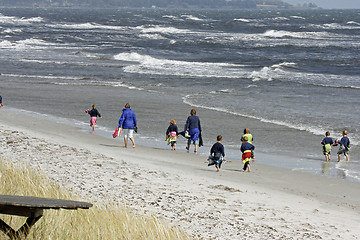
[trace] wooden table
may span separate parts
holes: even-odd
[[[29,233],[32,226],[42,217],[44,209],[68,209],[75,210],[79,208],[87,209],[93,206],[91,203],[67,200],[46,198],[42,198],[27,196],[4,195],[0,195],[0,214],[6,214],[27,217],[27,219],[23,226],[16,231],[1,219],[0,220],[0,230],[4,232],[12,239],[17,239],[20,237],[26,237]]]

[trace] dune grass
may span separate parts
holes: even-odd
[[[124,206],[118,206],[114,204],[106,204],[101,206],[94,206],[89,209],[69,210],[44,210],[44,216],[34,225],[26,239],[32,240],[47,239],[64,239],[68,240],[75,239],[87,240],[100,239],[104,240],[121,239],[192,239],[180,229],[175,227],[171,227],[165,223],[160,221],[155,217],[140,216],[133,213]],[[72,193],[64,189],[53,181],[49,180],[44,173],[25,164],[19,165],[14,165],[10,160],[5,160],[0,157],[0,194],[11,195],[18,195],[86,201],[90,202],[85,199],[80,199]],[[27,218],[0,214],[0,217],[7,223],[15,229],[17,229],[24,224]],[[0,239],[6,239],[5,235],[0,232]]]

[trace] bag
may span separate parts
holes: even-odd
[[[134,128],[135,133],[139,132],[138,131],[138,127],[136,125]]]

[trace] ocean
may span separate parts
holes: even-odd
[[[353,181],[360,181],[360,10],[208,10],[164,10],[160,9],[142,10],[127,9],[1,8],[0,13],[0,91],[5,107],[0,111],[13,111],[77,126],[86,134],[90,132],[89,117],[84,111],[95,103],[104,118],[98,120],[96,133],[111,138],[125,103],[129,102],[138,117],[139,133],[134,137],[137,144],[170,150],[165,141],[165,132],[171,119],[176,118],[178,127],[182,130],[191,108],[196,108],[202,124],[204,144],[199,150],[202,155],[207,155],[218,134],[222,134],[227,158],[234,161],[240,160],[240,139],[244,128],[249,128],[254,136],[256,162],[260,163],[323,175]],[[326,131],[330,131],[333,138],[340,139],[343,129],[348,129],[351,143],[350,162],[337,162],[337,147],[333,147],[332,161],[325,164],[320,143]],[[178,151],[185,151],[185,139],[178,138]]]

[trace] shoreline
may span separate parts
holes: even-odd
[[[18,163],[28,162],[31,166],[40,168],[52,179],[101,204],[101,200],[108,199],[126,204],[136,211],[152,214],[156,214],[172,224],[182,227],[192,236],[196,238],[233,239],[240,236],[244,239],[265,238],[269,239],[314,237],[356,239],[360,232],[357,228],[357,223],[360,219],[360,192],[359,183],[259,164],[252,164],[252,172],[248,173],[240,171],[242,164],[239,160],[225,163],[218,174],[214,167],[207,167],[205,157],[189,153],[144,147],[137,144],[136,149],[124,149],[122,140],[106,138],[98,135],[91,135],[80,128],[13,113],[1,111],[0,116],[1,145],[2,155]],[[277,156],[257,153],[256,157],[271,159]]]

